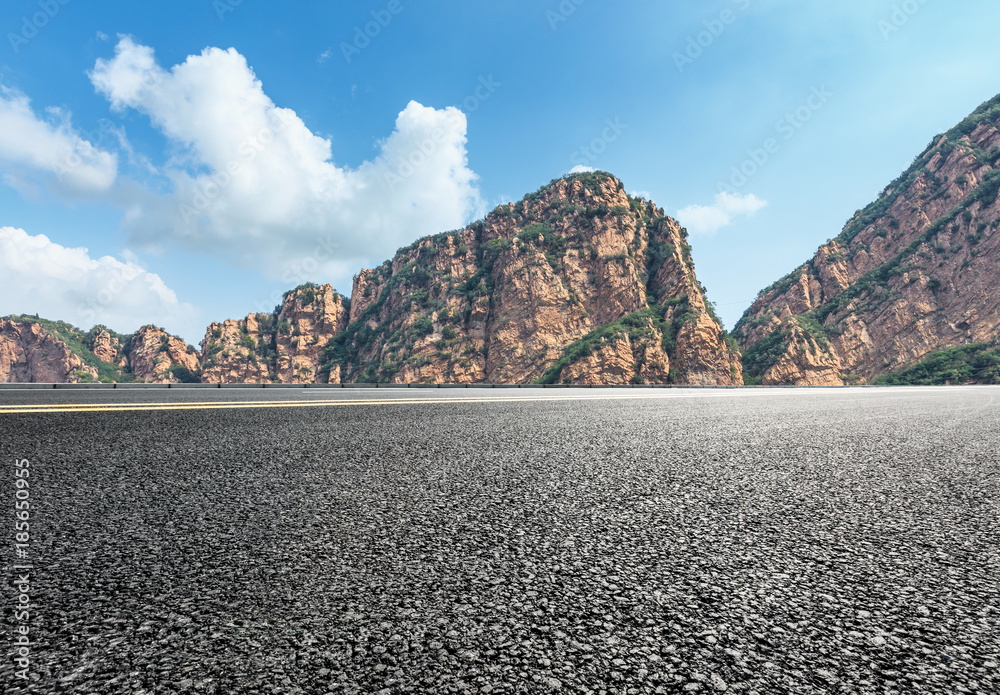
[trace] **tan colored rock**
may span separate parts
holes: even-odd
[[[382,286],[380,271],[384,272],[385,268],[361,270],[354,278],[352,290],[349,318],[349,322],[356,322],[371,305],[375,304],[381,292]]]
[[[766,372],[762,381],[766,384],[783,384],[801,386],[836,386],[845,385],[840,362],[836,354],[805,333],[796,323],[794,319],[790,319],[784,327],[788,334],[788,346],[780,361]]]
[[[663,337],[650,320],[644,333],[636,340],[627,333],[617,335],[585,358],[570,365],[561,372],[560,383],[580,385],[611,385],[668,383],[670,379],[670,358],[662,344]]]
[[[128,358],[136,381],[147,383],[177,383],[182,380],[171,370],[178,368],[186,369],[193,375],[200,373],[200,362],[198,353],[183,341],[154,326],[144,326],[134,334]]]
[[[202,360],[201,380],[205,383],[268,383],[274,380],[272,358],[274,354],[274,332],[276,325],[272,314],[252,314],[242,320],[228,320],[210,325],[201,344]]]
[[[684,324],[677,337],[675,354],[673,383],[696,385],[743,385],[741,360],[738,348],[725,340],[725,334],[717,322],[704,310],[699,310],[694,320]]]
[[[98,371],[89,366],[69,349],[65,342],[45,330],[40,324],[29,321],[9,319],[0,319],[0,383],[72,383],[97,380]]]
[[[107,364],[116,365],[122,365],[124,361],[124,356],[122,353],[122,347],[117,337],[112,336],[107,330],[99,329],[91,335],[88,346],[96,357]]]
[[[330,340],[346,328],[349,314],[349,308],[343,297],[333,289],[330,284],[319,286],[298,288],[286,296],[277,319],[275,379],[281,383],[300,384],[318,382],[326,348]],[[339,381],[339,368],[330,373],[330,381]]]
[[[339,365],[332,365],[328,374],[323,370],[326,348],[331,339],[346,328],[350,308],[348,302],[328,284],[323,286],[305,285],[287,293],[277,314],[252,314],[240,321],[230,320],[210,325],[202,342],[203,366],[202,381],[214,383],[314,383],[318,381],[338,383],[340,379]],[[359,276],[355,282],[355,291],[364,294],[358,286],[370,272]]]
[[[824,383],[865,382],[921,361],[927,354],[944,348],[993,341],[1000,332],[1000,200],[996,194],[1000,180],[1000,96],[973,115],[981,121],[967,132],[956,130],[936,138],[933,144],[876,203],[853,217],[840,237],[819,249],[813,259],[776,286],[761,294],[734,331],[751,363],[755,346],[785,327],[791,316],[820,316],[830,344],[824,355],[814,356],[797,341],[789,342],[788,351],[763,376],[764,383]]]
[[[348,357],[345,381],[492,383],[527,383],[541,378],[572,345],[600,327],[659,303],[683,299],[693,308],[690,325],[682,328],[678,341],[683,369],[677,376],[685,383],[743,383],[738,351],[731,351],[717,322],[709,316],[701,288],[695,279],[684,230],[650,203],[628,197],[621,182],[609,175],[599,174],[557,180],[521,202],[502,206],[481,221],[463,230],[426,239],[400,251],[392,261],[362,273],[355,280],[349,328],[342,342]],[[584,366],[577,366],[569,377],[617,384],[627,371],[611,353],[591,365],[604,365],[608,372],[584,377]],[[652,369],[648,377],[667,378]],[[627,361],[624,346],[619,360]]]

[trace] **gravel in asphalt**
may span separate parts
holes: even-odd
[[[14,528],[15,459],[30,464],[30,623],[16,620],[17,572],[7,567],[2,612],[6,637],[25,623],[31,630],[29,681],[19,678],[11,655],[0,664],[2,693],[758,693],[1000,693],[1000,388],[943,389],[664,391],[651,398],[610,398],[639,392],[336,391],[0,392],[0,410],[11,404],[234,401],[316,399],[480,399],[488,402],[386,403],[294,408],[0,414],[5,528]],[[6,532],[5,564],[15,564],[13,530]]]

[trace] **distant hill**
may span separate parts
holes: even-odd
[[[198,352],[182,340],[154,326],[146,326],[130,336],[120,335],[103,326],[96,326],[86,333],[68,323],[21,315],[0,318],[0,382],[46,383],[143,382],[170,382],[197,381],[200,369]]]

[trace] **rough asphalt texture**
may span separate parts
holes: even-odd
[[[660,399],[361,406],[310,409],[0,415],[5,522],[13,521],[13,458],[31,460],[34,635],[30,687],[16,677],[9,656],[0,665],[0,692],[7,693],[871,693],[999,693],[1000,684],[1000,388],[670,393]],[[4,393],[0,402],[168,401],[167,393]],[[173,393],[169,400],[277,398],[275,393]],[[15,593],[4,588],[4,637],[10,636]]]

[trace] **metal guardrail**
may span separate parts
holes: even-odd
[[[540,384],[463,384],[445,383],[423,384],[358,383],[316,384],[242,383],[84,383],[77,384],[63,383],[0,383],[0,390],[30,389],[35,390],[84,390],[207,389],[433,389],[481,389],[485,388],[504,389],[540,389],[544,388],[573,389],[587,388],[592,389],[721,389],[725,390],[740,389],[829,389],[874,388],[876,385],[842,386],[792,386],[788,385],[754,386],[690,385],[656,384],[594,385]]]

